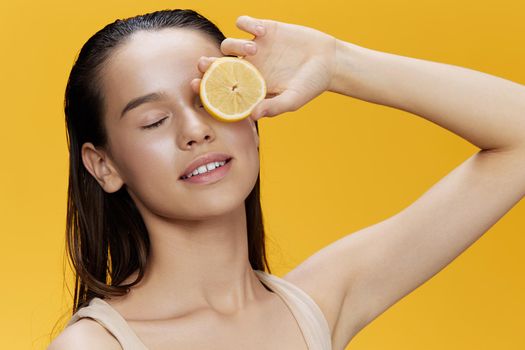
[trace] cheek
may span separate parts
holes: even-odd
[[[151,184],[157,181],[173,181],[177,179],[176,166],[174,163],[174,156],[173,152],[174,148],[173,140],[161,137],[157,138],[152,137],[130,142],[129,138],[121,141],[119,160],[121,158],[123,165],[122,173],[126,183],[133,188],[142,188],[147,187]],[[148,189],[145,189],[147,194]]]
[[[247,119],[242,120],[242,121],[234,123],[235,125],[228,129],[229,134],[228,139],[235,143],[230,146],[237,150],[246,150],[251,152],[253,149],[257,150],[258,144],[258,136],[251,121]]]
[[[138,206],[140,211],[154,212],[160,215],[173,216],[180,211],[179,202],[173,199],[179,197],[178,192],[180,190],[178,182],[178,173],[181,167],[180,162],[177,163],[174,140],[167,137],[159,137],[132,143],[128,142],[122,152],[122,160],[125,166],[123,172],[128,190]]]
[[[257,142],[257,134],[253,130],[247,119],[247,122],[238,133],[234,139],[236,144],[232,146],[235,151],[244,163],[243,166],[244,167],[243,176],[251,187],[255,184],[260,167],[259,152]]]

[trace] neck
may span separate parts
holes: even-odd
[[[262,297],[266,291],[264,287],[259,281],[249,262],[246,219],[244,203],[238,208],[224,215],[193,221],[167,221],[150,213],[143,216],[150,238],[150,253],[144,277],[140,283],[132,287],[126,298],[140,299],[140,304],[149,304],[144,309],[156,315],[181,314],[204,308],[227,314],[235,313],[245,308],[250,301]],[[136,278],[135,273],[123,283],[131,282]]]

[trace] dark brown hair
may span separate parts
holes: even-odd
[[[115,193],[106,193],[83,165],[80,148],[86,141],[109,152],[106,131],[103,125],[103,96],[100,90],[100,72],[105,62],[116,47],[123,44],[130,35],[139,30],[151,31],[174,27],[199,30],[219,45],[225,38],[221,31],[210,21],[195,11],[186,9],[158,11],[113,22],[107,25],[89,38],[82,48],[70,72],[65,94],[65,111],[69,157],[69,175],[66,229],[66,251],[72,265],[75,281],[72,314],[96,297],[125,294],[129,288],[141,281],[148,258],[150,244],[147,230],[140,214],[128,193],[125,185]],[[253,269],[271,272],[266,258],[264,226],[260,202],[260,180],[258,176],[255,186],[245,201],[249,256],[249,260]],[[139,273],[137,279],[129,284],[118,286],[138,268]]]

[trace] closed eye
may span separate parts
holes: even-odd
[[[157,122],[154,123],[146,126],[143,126],[142,129],[150,129],[155,128],[161,125],[167,118],[168,117],[166,117],[162,119]]]

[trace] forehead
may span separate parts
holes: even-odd
[[[106,62],[101,72],[101,86],[104,97],[107,112],[112,115],[132,98],[160,90],[175,94],[181,94],[183,90],[191,91],[189,83],[193,78],[200,77],[200,73],[197,68],[197,61],[200,56],[222,56],[219,46],[213,39],[205,34],[192,29],[180,28],[170,28],[156,31],[140,31],[135,33],[113,52]]]

